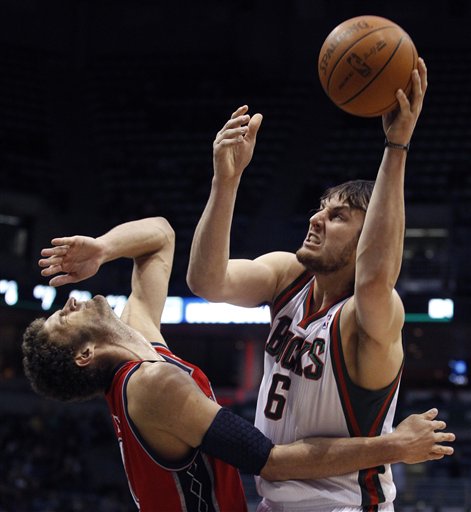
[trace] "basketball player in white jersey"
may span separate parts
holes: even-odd
[[[242,174],[251,159],[262,118],[260,114],[248,115],[248,106],[239,107],[215,138],[214,145],[214,175],[209,199],[194,235],[187,280],[193,292],[211,301],[220,301],[248,307],[270,304],[272,316],[271,330],[265,348],[264,374],[259,393],[255,425],[275,443],[287,443],[310,435],[341,436],[370,436],[390,432],[392,428],[404,356],[401,333],[405,315],[402,301],[394,288],[400,272],[405,224],[404,179],[408,147],[421,111],[427,86],[427,73],[424,61],[419,59],[418,68],[412,72],[412,92],[409,99],[401,89],[396,92],[400,108],[382,118],[386,138],[384,153],[375,181],[348,182],[328,190],[321,199],[319,209],[309,220],[307,236],[297,253],[272,252],[252,260],[230,259],[230,233],[237,192]],[[367,510],[392,511],[396,491],[389,466],[381,466],[339,477],[308,481],[269,482],[257,476],[257,488],[263,499],[258,511],[341,512]]]

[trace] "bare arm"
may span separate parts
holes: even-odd
[[[132,258],[134,262],[132,281],[132,292],[122,316],[123,321],[138,329],[142,334],[150,339],[161,340],[160,330],[160,319],[166,299],[174,252],[174,232],[168,222],[161,217],[143,219],[120,224],[101,236],[96,238],[78,235],[69,237],[56,238],[51,241],[52,247],[41,250],[43,258],[39,260],[39,264],[43,269],[41,274],[48,277],[53,276],[50,280],[50,285],[57,286],[79,282],[95,275],[103,264],[119,258]]]
[[[453,453],[453,448],[439,443],[452,442],[455,438],[454,433],[438,432],[446,428],[446,423],[435,420],[438,411],[433,409],[424,413],[411,415],[398,425],[397,429],[392,433],[374,437],[334,438],[309,438],[287,445],[275,446],[272,450],[270,457],[262,471],[261,476],[269,480],[302,479],[314,479],[340,475],[359,470],[391,463],[404,462],[410,464],[439,459]]]
[[[404,177],[407,152],[401,149],[385,148],[384,156],[379,169],[357,250],[355,289],[355,306],[358,325],[367,337],[378,342],[388,344],[398,341],[404,318],[402,305],[394,289],[400,271],[403,252],[403,242],[405,225],[404,202]],[[392,143],[403,144],[409,143],[422,108],[423,101],[427,86],[427,73],[423,60],[419,59],[418,70],[414,70],[412,76],[413,87],[410,101],[401,89],[396,93],[401,109],[383,117],[383,123],[386,136]]]
[[[251,160],[256,142],[256,137],[263,118],[259,113],[249,117],[247,105],[238,108],[217,135],[213,145],[213,154],[214,174],[209,199],[195,231],[191,248],[187,279],[188,285],[193,292],[209,300],[218,302],[225,301],[244,306],[255,306],[270,299],[276,284],[276,275],[263,258],[257,261],[247,260],[230,260],[230,235],[236,197],[242,173]]]
[[[269,480],[312,479],[343,474],[357,470],[400,461],[412,463],[441,458],[452,453],[453,449],[438,443],[453,441],[454,434],[441,432],[446,426],[444,422],[435,420],[438,411],[432,410],[420,415],[413,415],[404,420],[393,433],[372,438],[310,438],[287,445],[275,445],[260,475]],[[171,365],[157,365],[153,363],[143,368],[141,377],[133,376],[130,380],[128,388],[129,411],[134,422],[146,440],[159,453],[170,459],[185,457],[190,449],[200,446],[204,436],[214,420],[220,408],[218,404],[204,396],[190,376]],[[241,451],[249,453],[253,447],[252,440],[248,440],[237,431],[231,436]],[[149,394],[148,389],[154,389],[155,393]],[[229,464],[233,464],[233,460],[225,459]]]

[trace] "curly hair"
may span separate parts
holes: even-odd
[[[375,182],[371,180],[351,180],[339,185],[327,189],[321,197],[320,200],[322,206],[326,201],[335,196],[336,196],[342,201],[346,201],[350,207],[366,211],[370,200]]]
[[[34,391],[43,396],[57,400],[66,402],[86,400],[92,398],[105,390],[109,379],[110,371],[106,364],[97,364],[80,367],[76,364],[74,359],[77,350],[85,340],[82,333],[77,333],[68,340],[55,340],[53,335],[49,334],[44,327],[46,318],[39,318],[30,323],[24,332],[22,346],[24,371]]]

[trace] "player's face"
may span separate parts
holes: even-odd
[[[68,332],[78,329],[96,329],[105,322],[114,318],[118,320],[116,316],[106,300],[103,296],[97,295],[94,298],[84,302],[79,302],[73,298],[69,298],[63,308],[57,311],[46,320],[45,327],[48,331],[56,333],[59,337],[66,336]]]
[[[334,196],[322,204],[320,209],[310,218],[308,232],[303,244],[296,253],[297,258],[309,271],[319,274],[328,274],[342,269],[349,265],[354,265],[358,241],[366,214],[363,210],[352,208],[346,202],[342,202]]]

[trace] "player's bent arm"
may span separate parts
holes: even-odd
[[[285,445],[273,445],[258,429],[245,420],[225,409],[220,409],[215,417],[203,439],[202,450],[235,466],[247,473],[259,474],[267,480],[314,479],[336,476],[371,467],[398,462],[414,463],[440,458],[453,453],[453,449],[437,443],[454,440],[454,434],[434,431],[446,428],[445,422],[433,420],[438,411],[432,410],[420,415],[411,415],[399,425],[395,432],[372,438],[311,438]]]
[[[438,414],[434,409],[422,414],[414,414],[405,419],[394,432],[374,437],[342,438],[308,438],[289,445],[274,446],[266,465],[260,475],[268,480],[305,479],[314,479],[341,475],[351,472],[387,464],[402,462],[410,464],[439,459],[453,453],[453,448],[439,443],[455,441],[455,434],[435,431],[446,429],[446,423],[432,419]]]
[[[173,229],[166,219],[160,217],[144,219],[123,225],[128,227],[128,244],[122,247],[123,253],[127,246],[126,257],[132,257],[134,261],[131,283],[131,294],[121,317],[123,321],[139,331],[148,339],[164,342],[160,332],[160,322],[168,291],[168,285],[172,268],[175,243],[175,234]],[[131,228],[135,233],[130,233]]]
[[[124,223],[114,227],[106,233],[96,238],[80,235],[54,238],[51,242],[52,247],[42,249],[41,253],[42,257],[39,261],[39,266],[43,268],[41,275],[48,277],[54,276],[48,283],[52,286],[61,286],[66,284],[79,282],[94,276],[104,263],[123,257],[138,259],[150,254],[163,251],[173,232],[172,228],[163,217],[154,217]]]
[[[169,238],[173,237],[173,229],[165,218],[161,217],[150,217],[120,224],[116,226],[103,235],[96,239],[104,245],[104,262],[108,262],[120,258],[137,258],[160,251],[166,244]]]
[[[184,457],[191,449],[199,446],[204,435],[220,408],[217,403],[205,396],[190,375],[185,371],[165,361],[143,362],[138,371],[134,372],[128,383],[127,389],[128,409],[130,416],[144,438],[159,454],[164,454],[167,459],[176,459]]]
[[[214,175],[208,200],[195,231],[191,247],[187,279],[188,284],[194,293],[214,301],[220,301],[225,299],[218,299],[216,294],[228,282],[226,273],[230,254],[230,236],[235,204],[240,181],[241,175],[251,160],[256,141],[256,136],[263,118],[259,113],[252,116],[247,114],[248,106],[244,105],[237,109],[216,136],[213,145],[213,153]]]
[[[230,259],[225,269],[223,279],[205,280],[202,275],[198,275],[195,271],[192,278],[188,273],[188,283],[193,293],[213,302],[224,302],[245,307],[255,307],[265,303],[272,303],[284,281],[284,275],[291,271],[293,278],[301,273],[302,268],[292,253],[278,251],[265,254],[253,260],[245,259]],[[205,272],[211,272],[209,265]]]
[[[436,444],[446,441],[453,441],[453,435],[434,431],[445,428],[445,423],[433,420],[437,412],[429,412],[422,415],[413,415],[402,422],[394,433],[374,438],[322,439],[310,439],[282,446],[276,446],[251,423],[219,405],[204,395],[190,376],[183,371],[165,362],[154,363],[144,363],[142,368],[131,377],[128,386],[128,409],[131,417],[146,441],[159,453],[164,453],[167,458],[182,458],[190,448],[200,447],[203,452],[220,459],[247,473],[260,474],[268,480],[311,479],[338,475],[365,468],[398,461],[415,462],[443,457],[452,453],[452,448]]]

